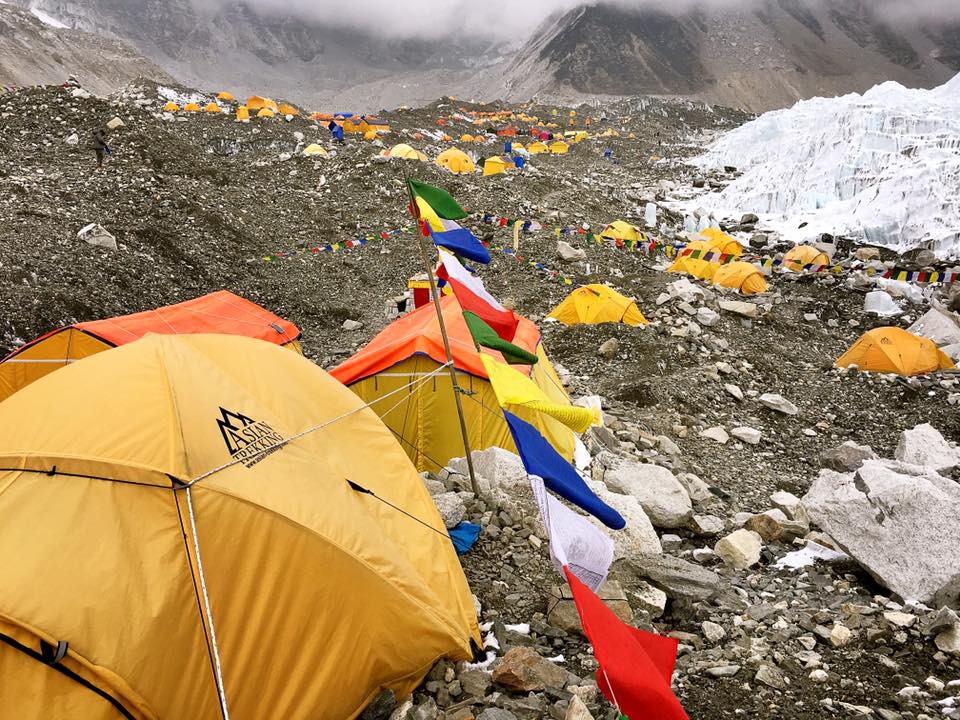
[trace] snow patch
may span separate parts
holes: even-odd
[[[70,27],[54,17],[36,7],[32,6],[29,9],[32,14],[39,20],[46,25],[59,29],[67,29]]]
[[[698,197],[699,204],[713,203],[714,214],[739,217],[741,213],[754,212],[789,239],[799,242],[812,240],[822,232],[846,235],[901,251],[924,246],[945,257],[960,254],[960,75],[934,90],[910,89],[888,81],[864,93],[832,98],[815,98],[797,103],[791,108],[767,113],[721,137],[694,163],[702,168],[738,167],[744,174],[718,194]]]

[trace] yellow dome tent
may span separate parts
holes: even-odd
[[[256,117],[261,118],[274,118],[276,114],[274,111],[268,108],[264,107],[257,112]]]
[[[567,154],[569,150],[569,145],[563,141],[557,140],[550,145],[549,149],[552,154]]]
[[[933,341],[916,335],[897,327],[882,327],[865,332],[835,363],[835,367],[842,368],[856,365],[860,370],[882,373],[894,373],[907,376],[925,374],[954,367],[953,361],[937,347]]]
[[[474,144],[482,144],[486,143],[487,139],[484,135],[480,134],[481,135],[476,135],[473,140]]]
[[[452,147],[444,151],[436,158],[435,162],[438,166],[442,167],[455,174],[463,174],[472,173],[476,170],[473,160],[465,153],[457,148]]]
[[[168,101],[163,107],[164,112],[177,112],[181,109],[178,104],[172,101]]]
[[[716,228],[710,227],[699,233],[705,239],[707,246],[710,251],[730,255],[739,256],[743,254],[743,247],[736,238]]]
[[[236,115],[236,121],[245,121],[249,120],[250,114],[248,108],[245,106],[241,106],[237,108]]]
[[[548,317],[567,325],[610,323],[622,323],[633,326],[644,325],[648,322],[634,301],[605,285],[599,284],[591,284],[576,289],[549,313]]]
[[[251,111],[258,111],[264,109],[268,109],[275,113],[279,111],[279,108],[274,100],[255,95],[248,98],[245,104]]]
[[[288,115],[293,116],[299,116],[300,112],[298,108],[287,103],[281,103],[278,108],[278,114],[286,116]]]
[[[533,155],[538,154],[549,152],[549,148],[543,143],[539,141],[535,141],[526,148],[529,154]]]
[[[231,93],[226,91],[223,91],[217,94],[216,99],[221,101],[228,102],[235,102],[235,97]]]
[[[745,295],[749,295],[766,292],[768,288],[766,280],[761,271],[753,264],[742,261],[736,261],[721,265],[715,270],[712,280],[714,285],[735,289]]]
[[[427,159],[426,155],[418,151],[409,145],[404,143],[393,146],[390,150],[384,152],[387,157],[409,160],[425,162]]]
[[[635,226],[622,220],[615,220],[606,226],[600,234],[601,237],[620,241],[640,241],[642,238],[642,232]]]
[[[192,113],[196,113],[201,111],[201,107],[196,103],[192,102],[187,104],[183,107],[184,112]]]
[[[221,107],[214,102],[209,102],[204,108],[204,112],[212,114],[217,114],[222,113]]]
[[[323,156],[328,155],[327,150],[322,146],[318,144],[314,143],[309,145],[302,151],[305,156]]]
[[[414,379],[436,371],[446,360],[435,310],[430,303],[394,321],[361,350],[331,371],[332,375],[350,388],[373,409],[394,432],[419,470],[439,471],[450,458],[463,456],[463,442],[457,419],[455,399],[448,375],[444,371],[401,397],[392,393]],[[460,385],[468,393],[462,403],[472,449],[480,450],[496,446],[515,452],[515,447],[481,357],[485,355],[501,361],[501,353],[482,347],[479,352],[455,295],[447,295],[441,299],[442,312]],[[540,331],[534,323],[521,316],[512,343],[538,357],[538,362],[531,366],[513,366],[526,375],[555,403],[568,406],[570,402],[542,345]],[[553,417],[535,410],[518,408],[516,414],[536,427],[558,452],[570,461],[573,457],[574,437],[571,430]]]
[[[668,267],[667,271],[686,274],[705,280],[711,280],[720,266],[719,262],[711,262],[689,254],[678,256],[672,264]],[[684,250],[688,250],[693,252],[708,253],[716,252],[707,241],[697,240],[687,244]]]
[[[485,159],[483,167],[483,176],[488,176],[492,175],[503,174],[508,166],[506,162],[499,156],[495,156]]]
[[[218,335],[152,336],[53,373],[0,404],[0,557],[0,690],[5,718],[153,719],[183,717],[210,720],[222,718],[218,687],[235,718],[311,718],[334,720],[355,717],[384,687],[408,696],[439,657],[470,660],[470,640],[480,641],[470,591],[443,522],[416,471],[387,427],[351,392],[307,359],[260,340]]]
[[[801,272],[806,265],[825,265],[829,264],[829,258],[826,254],[814,247],[809,245],[797,245],[785,254],[783,261],[783,267],[787,268],[796,272]]]
[[[461,143],[462,142],[474,142],[474,136],[470,134],[463,134],[460,138]]]

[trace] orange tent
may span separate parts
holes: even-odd
[[[438,370],[447,361],[434,307],[432,302],[393,322],[356,354],[331,371],[332,375],[350,388],[367,403],[393,432],[420,470],[438,470],[450,459],[464,454],[451,382],[446,370],[431,376],[429,380],[399,392],[395,391]],[[475,450],[497,446],[516,451],[481,357],[481,353],[503,362],[500,352],[484,348],[478,350],[455,297],[449,294],[440,300],[459,384],[466,390],[463,405],[471,446]],[[569,404],[569,399],[541,344],[540,331],[534,323],[521,316],[512,343],[537,356],[539,360],[534,366],[512,366],[528,376],[556,403]],[[572,431],[553,418],[533,410],[518,409],[517,414],[534,425],[561,454],[571,460],[574,445]]]
[[[185,334],[210,333],[247,336],[290,348],[300,353],[300,331],[294,324],[251,302],[228,291],[218,291],[189,301],[139,313],[107,319],[72,324],[52,331],[17,349],[0,362],[0,401],[28,384],[60,368],[102,351],[132,342],[148,334]]]
[[[839,358],[835,362],[834,366],[840,368],[856,365],[860,370],[882,373],[893,373],[906,376],[925,374],[955,367],[953,361],[930,339],[918,336],[898,327],[879,327],[865,333]]]

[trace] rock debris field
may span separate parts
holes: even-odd
[[[585,471],[597,491],[627,496],[628,528],[616,536],[616,562],[601,595],[621,618],[681,642],[673,688],[691,718],[960,718],[960,523],[960,413],[960,376],[950,372],[907,378],[832,368],[833,362],[866,330],[883,325],[909,327],[931,311],[942,316],[940,346],[960,344],[950,288],[885,283],[896,316],[864,313],[864,298],[879,282],[862,271],[808,274],[773,271],[768,292],[746,299],[665,270],[665,258],[567,236],[581,259],[561,260],[553,232],[542,230],[520,235],[521,261],[497,251],[481,275],[491,293],[542,326],[545,346],[572,398],[599,396],[606,423],[582,438],[591,456]],[[651,238],[669,242],[685,225],[678,208],[696,204],[698,194],[719,192],[736,178],[735,167],[705,175],[684,161],[702,152],[709,139],[744,122],[743,114],[686,102],[633,101],[606,110],[577,109],[595,118],[590,138],[572,146],[568,155],[532,157],[525,175],[451,175],[434,164],[377,159],[382,147],[406,141],[432,158],[451,143],[432,139],[437,118],[468,110],[495,110],[444,99],[424,108],[384,113],[392,131],[377,142],[330,143],[328,130],[305,118],[236,122],[228,115],[164,115],[156,85],[143,81],[106,100],[46,87],[0,95],[0,340],[4,353],[60,325],[154,308],[225,288],[266,307],[301,327],[305,354],[327,369],[348,357],[391,321],[409,278],[422,269],[406,210],[405,175],[443,186],[474,214],[464,223],[495,247],[512,244],[512,229],[480,221],[484,213],[571,227],[587,224],[593,233],[618,217],[643,227],[648,202],[659,209]],[[517,457],[496,448],[477,453],[477,469],[497,497],[474,497],[467,489],[460,460],[426,481],[448,520],[480,523],[480,541],[461,560],[477,599],[492,661],[475,667],[441,661],[409,700],[381,696],[362,717],[479,720],[615,718],[593,681],[597,667],[560,574],[553,569],[543,527]],[[577,284],[606,282],[634,298],[650,325],[563,326],[543,318]],[[789,249],[753,218],[720,218],[721,225],[769,257]],[[835,239],[836,256],[921,269],[933,259],[920,252],[905,260]],[[97,173],[89,135],[116,116],[123,122],[108,138],[114,153]],[[364,246],[314,253],[313,248],[370,236]],[[465,148],[489,156],[503,151],[499,140]],[[441,128],[455,137],[479,129],[462,121]],[[323,144],[331,155],[304,158],[304,145]],[[548,118],[551,108],[531,107],[526,112]],[[615,127],[619,136],[596,138],[604,127]]]

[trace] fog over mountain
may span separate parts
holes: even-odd
[[[266,93],[307,105],[370,110],[428,102],[442,95],[481,100],[498,99],[558,98],[575,102],[601,96],[647,94],[688,96],[756,111],[788,105],[800,98],[860,91],[888,79],[919,88],[940,85],[960,69],[960,3],[943,0],[917,0],[906,13],[902,3],[886,0],[630,0],[588,4],[569,0],[464,2],[371,0],[361,4],[280,0],[13,0],[47,22],[123,40],[182,82],[208,89],[228,88],[239,93]]]

